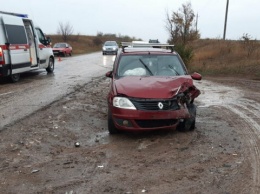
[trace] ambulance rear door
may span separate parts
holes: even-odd
[[[30,48],[28,42],[26,32],[22,18],[7,15],[3,17],[3,20],[5,31],[7,41],[6,44],[8,48],[9,52],[9,56],[11,68],[11,74],[14,74],[24,72],[30,69],[31,64],[29,48]]]

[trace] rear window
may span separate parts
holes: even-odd
[[[173,76],[186,75],[187,73],[180,60],[176,55],[130,55],[126,56],[121,56],[118,67],[117,72],[118,77],[125,76]]]
[[[22,26],[14,25],[5,25],[6,31],[7,31],[8,39],[10,44],[27,44],[27,40],[25,30],[26,29]]]
[[[66,48],[66,44],[64,43],[56,43],[54,46],[54,48]]]

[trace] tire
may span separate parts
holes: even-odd
[[[55,59],[51,58],[49,60],[48,68],[47,66],[46,70],[48,73],[52,73],[54,70],[54,60]]]
[[[112,117],[111,113],[108,109],[108,119],[107,117],[108,121],[108,130],[111,135],[114,134],[118,134],[119,132],[117,128],[115,127]]]
[[[19,74],[14,74],[10,75],[10,79],[12,83],[13,82],[14,83],[19,81],[20,79],[20,74],[18,73]]]
[[[191,116],[191,118],[185,119],[181,122],[179,124],[177,127],[177,130],[184,132],[187,131],[193,131],[195,129],[196,119],[196,107],[193,103],[188,105],[187,106],[187,107]]]

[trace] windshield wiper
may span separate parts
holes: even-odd
[[[174,69],[171,65],[168,65],[170,69],[172,69],[175,73],[176,75],[180,75],[178,71]]]
[[[142,60],[143,59],[139,59],[139,60],[150,74],[151,75],[153,76],[153,74],[151,70],[149,68]]]

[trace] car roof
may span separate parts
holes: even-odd
[[[107,43],[111,42],[116,43],[116,41],[105,41],[105,43]]]

